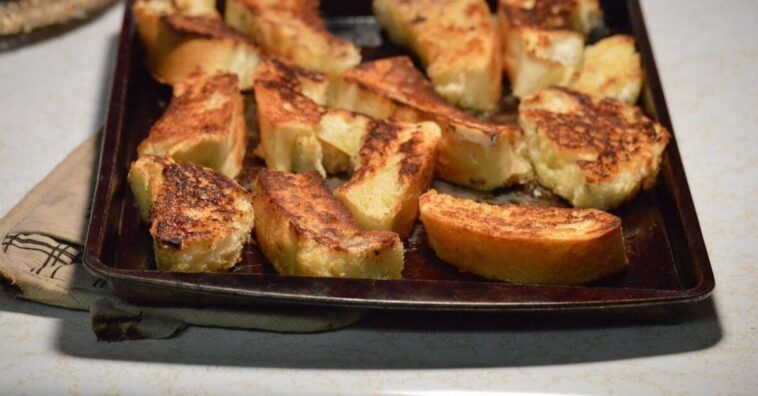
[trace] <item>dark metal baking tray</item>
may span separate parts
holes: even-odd
[[[504,311],[517,310],[594,309],[671,305],[694,302],[709,296],[715,283],[675,139],[667,147],[657,185],[614,212],[622,218],[626,246],[631,265],[625,273],[585,286],[517,285],[486,280],[459,271],[436,258],[426,242],[422,226],[418,226],[411,241],[407,243],[406,267],[403,280],[379,280],[291,277],[277,275],[255,246],[245,248],[242,262],[229,273],[198,274],[162,272],[155,270],[151,242],[145,225],[141,223],[126,181],[129,164],[136,156],[135,147],[165,108],[171,89],[154,82],[144,66],[144,52],[137,38],[130,12],[125,12],[105,131],[103,136],[98,177],[83,262],[89,271],[107,280],[115,295],[133,302],[156,305],[201,306],[246,306],[276,303],[399,309],[488,310]],[[645,83],[640,103],[646,113],[671,130],[671,124],[638,0],[604,2],[604,27],[599,34],[622,33],[635,35],[645,71]],[[323,1],[322,8],[331,30],[362,45],[364,60],[399,54],[402,50],[389,44],[370,15],[370,2]]]

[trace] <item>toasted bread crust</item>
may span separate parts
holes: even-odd
[[[498,238],[510,238],[527,239],[540,238],[561,240],[565,239],[578,240],[596,238],[621,227],[621,219],[608,213],[599,210],[518,205],[491,205],[479,203],[472,200],[459,198],[432,190],[420,198],[421,202],[430,205],[428,209],[433,213],[453,219],[457,219],[469,229]]]
[[[335,75],[350,67],[360,63],[360,50],[351,43],[330,33],[319,13],[319,0],[294,0],[278,1],[256,0],[227,0],[226,5],[225,18],[228,24],[254,39],[263,49],[268,54],[285,59],[301,67]]]
[[[220,235],[231,231],[230,223],[243,213],[237,208],[236,201],[241,197],[248,197],[248,193],[241,187],[226,177],[202,167],[189,163],[178,164],[166,161],[163,170],[163,186],[151,210],[151,233],[159,246],[180,249],[194,240],[208,238],[214,235]],[[202,218],[187,216],[187,212],[204,213]]]
[[[261,153],[270,169],[284,172],[315,170],[325,176],[325,170],[322,164],[323,151],[314,130],[327,109],[312,99],[325,100],[327,81],[325,75],[308,71],[275,59],[268,59],[257,69],[255,89],[261,142]]]
[[[584,36],[597,25],[601,16],[600,6],[597,0],[499,0],[497,13],[503,52],[503,65],[510,82],[512,94],[520,98],[538,90],[554,86],[566,86],[575,79],[581,66],[584,42]]]
[[[228,74],[223,74],[207,78],[202,75],[197,75],[187,81],[182,85],[178,85],[175,94],[164,114],[152,127],[148,137],[138,145],[138,152],[142,152],[147,145],[154,144],[172,138],[192,137],[199,133],[215,135],[224,134],[233,115],[236,105],[232,99],[239,96],[236,76]],[[212,99],[216,103],[209,103]]]
[[[431,190],[420,198],[421,217],[431,246],[440,258],[460,268],[487,278],[520,283],[555,284],[582,284],[616,273],[628,265],[624,250],[620,219],[607,213],[590,209],[574,209],[511,205],[489,205],[454,197]]]
[[[173,85],[185,79],[191,74],[200,71],[210,74],[218,72],[229,72],[238,75],[241,90],[251,89],[253,83],[252,74],[260,59],[259,51],[251,40],[227,27],[214,9],[202,12],[191,13],[169,0],[144,0],[135,2],[132,8],[138,33],[147,50],[149,68],[154,78],[163,83]]]
[[[586,34],[596,25],[601,15],[600,6],[598,0],[498,0],[498,11],[501,16],[501,23],[505,23],[511,28],[526,27],[547,30],[575,30]]]
[[[308,78],[319,75],[315,73],[309,74],[305,70],[289,66],[275,59],[269,59],[260,66],[256,75],[257,80],[255,88],[257,98],[261,98],[257,103],[260,116],[265,116],[269,123],[275,126],[287,122],[295,122],[316,123],[325,112],[324,108],[303,94],[303,88],[298,78],[301,75]]]
[[[365,63],[343,73],[332,95],[331,102],[341,107],[360,112],[379,118],[412,122],[431,121],[438,123],[442,131],[435,170],[437,177],[450,182],[482,190],[489,190],[529,180],[531,176],[531,169],[524,155],[523,135],[518,128],[483,122],[447,104],[434,90],[431,84],[413,65],[408,57],[395,57]]]
[[[434,121],[435,116],[442,116],[462,124],[477,128],[491,136],[498,133],[498,126],[481,121],[450,105],[436,93],[432,84],[413,64],[408,56],[399,56],[364,63],[344,72],[341,77],[345,82],[356,85],[379,96],[385,96],[392,100],[398,107],[409,107],[418,111],[415,117],[401,118],[400,121]]]
[[[595,98],[564,88],[551,88],[531,95],[523,100],[519,108],[519,122],[529,137],[530,154],[534,164],[538,179],[542,184],[572,202],[575,206],[605,209],[617,206],[631,198],[642,188],[648,188],[654,183],[665,147],[670,139],[670,134],[664,127],[646,117],[639,108],[627,105],[619,100],[604,98]]]
[[[147,138],[140,143],[137,149],[139,155],[149,155],[168,156],[181,161],[189,161],[212,168],[230,177],[235,177],[240,172],[247,144],[247,130],[244,119],[244,103],[238,89],[238,78],[232,74],[221,74],[210,76],[198,73],[191,76],[175,86],[174,95],[166,111],[151,128]]]
[[[359,165],[349,181],[335,190],[335,194],[353,213],[358,223],[364,229],[396,231],[404,239],[412,229],[418,214],[418,197],[429,188],[433,177],[435,160],[440,134],[439,128],[433,123],[410,124],[406,123],[390,123],[371,119],[360,153]]]
[[[191,37],[211,39],[225,38],[249,45],[254,46],[254,42],[249,38],[241,34],[230,28],[217,18],[205,16],[191,16],[179,14],[170,14],[161,17],[163,22],[177,34]]]
[[[314,172],[292,174],[263,170],[257,179],[254,207],[262,214],[258,217],[255,231],[260,248],[279,273],[287,275],[351,277],[368,278],[400,278],[403,266],[403,247],[396,233],[381,231],[364,231],[359,228],[347,208],[331,194],[323,179]]]
[[[347,251],[349,244],[345,241],[351,238],[360,237],[362,241],[377,248],[391,246],[394,242],[397,235],[391,232],[367,232],[360,229],[355,222],[351,214],[340,201],[335,198],[319,175],[313,172],[305,172],[298,174],[293,174],[281,172],[263,171],[259,176],[256,191],[267,198],[290,222],[296,234],[303,237],[311,238],[323,246],[338,251]]]
[[[500,0],[499,4],[504,14],[512,26],[528,26],[543,29],[572,29],[574,17],[577,6],[577,0],[544,0],[534,1],[530,8],[524,0]]]
[[[232,180],[207,168],[190,163],[177,163],[170,159],[148,155],[141,157],[132,164],[128,179],[143,216],[150,224],[150,233],[153,238],[156,261],[160,270],[188,272],[222,271],[231,268],[241,257],[242,248],[250,239],[254,221],[252,198],[249,193]]]
[[[577,79],[571,84],[570,88],[590,95],[614,98],[621,100],[633,106],[637,101],[642,86],[643,74],[640,55],[635,51],[635,41],[633,37],[624,35],[614,35],[585,48],[582,69]]]
[[[501,65],[500,42],[487,5],[483,0],[373,0],[374,14],[393,40],[409,47],[419,55],[437,92],[448,101],[464,107],[479,110],[490,110],[496,105],[501,95]]]
[[[524,116],[534,120],[538,129],[561,151],[572,151],[578,154],[591,153],[595,158],[584,160],[578,160],[577,163],[584,172],[586,181],[590,183],[601,183],[615,176],[625,164],[636,159],[640,155],[645,155],[646,148],[653,144],[661,144],[665,146],[671,136],[663,127],[646,117],[639,108],[626,105],[621,101],[609,99],[594,100],[588,96],[565,88],[553,88],[572,99],[576,106],[571,112],[561,113],[535,108],[527,108],[532,103],[540,100],[540,93],[524,100],[527,107],[524,111]],[[649,162],[654,158],[647,158]]]

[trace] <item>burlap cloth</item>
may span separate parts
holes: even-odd
[[[98,149],[97,137],[93,137],[77,148],[0,221],[0,236],[3,240],[0,255],[0,288],[16,297],[67,308],[90,311],[94,333],[102,340],[117,340],[141,338],[166,338],[176,334],[188,325],[212,326],[285,332],[316,332],[337,329],[354,323],[366,316],[366,311],[358,310],[311,308],[260,308],[256,311],[244,311],[209,309],[157,308],[127,304],[112,296],[106,283],[90,274],[81,265],[81,251],[85,238]]]
[[[83,19],[95,12],[115,2],[117,0],[2,0],[0,4],[0,36],[6,35],[27,33],[35,29],[52,25],[65,23],[77,19]]]

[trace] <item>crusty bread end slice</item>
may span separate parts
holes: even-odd
[[[621,220],[617,217],[599,210],[510,205],[491,205],[455,197],[430,190],[420,198],[421,219],[424,225],[431,247],[441,259],[459,268],[486,278],[525,284],[557,284],[570,285],[587,283],[610,275],[620,271],[628,266],[621,229]]]

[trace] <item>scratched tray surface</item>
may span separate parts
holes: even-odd
[[[461,271],[438,259],[428,245],[423,227],[419,222],[406,243],[406,262],[402,280],[390,281],[279,276],[253,243],[245,247],[241,262],[227,274],[181,274],[156,272],[149,229],[141,220],[125,180],[129,164],[136,156],[136,146],[165,109],[170,98],[170,88],[153,81],[144,66],[144,53],[128,15],[125,19],[103,149],[99,184],[97,189],[85,260],[88,269],[107,278],[115,293],[123,298],[144,303],[181,305],[246,304],[261,300],[288,302],[401,308],[482,309],[531,309],[565,307],[604,307],[693,301],[707,296],[714,283],[674,140],[669,145],[656,186],[613,212],[622,218],[626,252],[630,262],[629,269],[615,276],[581,287],[511,285],[504,282],[489,281]],[[591,41],[615,32],[636,35],[647,73],[641,104],[648,114],[671,128],[644,28],[640,19],[633,25],[629,10],[639,19],[639,6],[634,0],[627,6],[621,2],[605,2],[605,25],[593,32]],[[344,8],[338,2],[324,2],[323,10],[331,31],[361,46],[364,60],[407,54],[403,49],[391,44],[368,13],[367,3],[354,3]],[[552,206],[567,206],[564,201],[535,184],[485,193],[478,193],[437,181],[434,187],[454,194],[494,203],[513,202]],[[517,100],[505,96],[497,111],[478,116],[500,123],[514,123]],[[249,153],[240,183],[250,187],[262,163]],[[247,95],[249,125],[254,126],[254,99]]]

